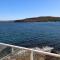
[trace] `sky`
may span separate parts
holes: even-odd
[[[10,20],[21,19],[33,17],[46,16],[60,16],[60,0],[0,0],[0,19],[1,21],[6,20]]]

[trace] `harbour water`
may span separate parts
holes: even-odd
[[[60,50],[60,22],[29,22],[25,23],[27,22],[23,23],[25,22],[21,23],[17,23],[11,22],[12,23],[6,22],[8,23],[4,22],[6,23],[0,23],[0,42],[5,43],[11,44],[19,46],[28,47],[33,47],[31,48],[35,47],[39,47],[48,46],[53,47],[57,50]]]

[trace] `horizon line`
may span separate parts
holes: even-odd
[[[34,17],[29,17],[21,18],[11,19],[7,19],[3,20],[5,19],[0,19],[0,21],[11,21],[18,20],[27,19],[32,18],[43,17],[60,17],[60,16],[32,16]]]

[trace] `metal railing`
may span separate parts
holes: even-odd
[[[59,54],[49,53],[51,52],[46,52],[42,51],[29,48],[22,47],[8,44],[2,43],[0,43],[1,46],[4,47],[2,46],[10,47],[11,48],[11,52],[10,53],[6,55],[1,57],[0,60],[60,60],[60,55]],[[0,52],[1,52],[1,51],[0,50]],[[6,52],[7,52],[7,51],[6,50]]]

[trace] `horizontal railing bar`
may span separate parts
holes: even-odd
[[[22,47],[13,45],[2,43],[0,43],[0,45],[8,46],[14,48],[12,47],[16,48],[28,50],[35,52],[42,54],[51,56],[56,57],[60,57],[60,55],[58,54],[47,52],[42,51],[29,48]]]

